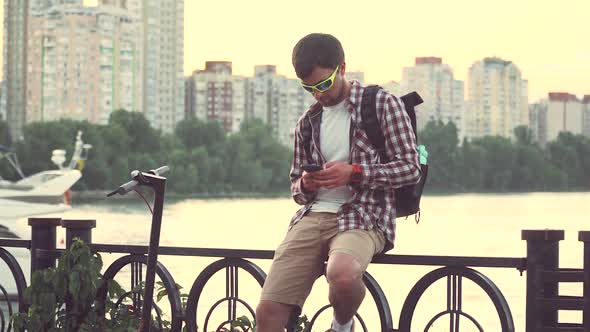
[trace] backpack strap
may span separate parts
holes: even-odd
[[[415,107],[424,102],[420,96],[417,92],[414,91],[405,95],[400,98],[403,101],[405,110],[409,117],[411,122],[412,128],[414,132],[416,140],[417,140],[418,135],[417,131],[417,127]]]
[[[380,126],[377,114],[376,96],[381,87],[377,85],[371,85],[364,88],[361,106],[361,116],[365,131],[371,143],[378,152],[383,162],[387,162],[388,160],[385,150],[385,139]],[[416,138],[418,137],[415,107],[418,105],[423,103],[423,100],[417,92],[414,91],[405,95],[400,98],[403,102],[404,108],[410,119],[412,128]]]
[[[363,92],[361,104],[361,117],[364,129],[372,145],[378,152],[383,163],[386,163],[388,160],[385,149],[385,139],[379,123],[379,120],[377,114],[376,96],[381,87],[377,85],[366,86]]]

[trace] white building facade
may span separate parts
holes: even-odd
[[[489,135],[496,135],[509,138],[514,136],[514,128],[521,125],[529,126],[528,103],[528,82],[523,78],[520,70],[514,63],[494,57],[475,62],[469,69],[467,109],[466,113],[467,137],[479,137]]]
[[[232,75],[232,63],[227,61],[207,61],[204,70],[198,70],[193,73],[192,77],[194,89],[193,92],[194,113],[189,115],[204,121],[215,121],[219,122],[226,133],[238,132],[244,116],[246,90],[248,80],[244,77]]]
[[[30,6],[29,0],[4,0],[3,68],[2,94],[0,98],[0,119],[7,122],[13,140],[22,138],[22,128],[26,120],[25,114],[26,94],[27,49],[26,38],[27,34],[29,6]]]
[[[258,119],[270,127],[270,134],[285,146],[292,147],[294,139],[294,129],[298,119],[314,102],[313,97],[302,88],[298,79],[289,79],[282,75],[277,74],[275,66],[269,65],[255,66],[255,77],[247,77],[232,74],[232,63],[227,61],[207,61],[204,70],[196,70],[186,83],[187,89],[191,89],[187,104],[187,116],[197,118],[206,121],[216,121],[220,122],[226,133],[235,133],[239,131],[243,122],[248,119]]]
[[[294,137],[293,132],[298,119],[315,101],[312,95],[302,88],[298,79],[289,79],[285,76],[277,74],[276,66],[272,65],[260,65],[255,67],[255,74],[252,80],[251,99],[251,106],[247,106],[247,115],[261,120],[272,128],[272,134],[284,145],[289,147],[293,146]]]
[[[143,87],[144,91],[143,98],[143,112],[152,126],[165,132],[172,132],[178,122],[184,119],[185,110],[184,105],[184,100],[185,85],[183,73],[184,29],[184,0],[100,0],[99,4],[118,7],[129,10],[133,16],[139,18],[142,27],[141,36],[143,43]]]
[[[133,111],[141,110],[143,93],[142,84],[142,43],[137,32],[141,24],[122,9],[111,7],[86,7],[75,5],[58,5],[32,15],[28,46],[28,75],[26,114],[27,122],[42,121],[52,121],[65,118],[77,120],[84,120],[98,124],[106,124],[112,112],[118,109]]]
[[[460,140],[464,135],[464,86],[463,81],[455,80],[452,68],[448,65],[442,63],[442,58],[432,57],[417,57],[413,67],[407,67],[403,68],[402,79],[400,83],[399,95],[403,95],[413,91],[417,92],[422,96],[424,103],[416,108],[417,120],[418,129],[422,129],[429,121],[441,121],[446,124],[451,121],[457,126]]]

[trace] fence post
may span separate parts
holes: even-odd
[[[578,240],[584,242],[583,255],[583,268],[584,272],[583,293],[583,325],[584,331],[590,331],[590,231],[580,231],[578,234]]]
[[[66,228],[66,247],[69,249],[74,238],[78,238],[90,246],[92,242],[92,228],[96,228],[96,220],[70,219],[64,219],[61,223],[62,227]]]
[[[31,276],[36,271],[48,268],[55,267],[56,260],[54,255],[38,253],[38,250],[56,250],[56,227],[61,223],[61,218],[28,218],[28,224],[31,228]]]
[[[542,327],[556,327],[558,320],[558,310],[554,308],[549,308],[543,307],[538,304],[537,299],[546,298],[556,298],[558,295],[558,283],[545,281],[543,277],[543,271],[557,271],[559,267],[559,241],[564,239],[564,230],[522,230],[522,239],[527,241],[527,262],[526,266],[527,270],[526,291],[526,332],[533,332]]]

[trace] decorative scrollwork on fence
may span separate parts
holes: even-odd
[[[425,331],[428,331],[435,321],[448,314],[449,318],[450,331],[455,332],[459,331],[460,321],[460,317],[464,317],[470,321],[481,331],[483,331],[482,327],[475,318],[463,311],[462,304],[462,298],[463,278],[467,278],[479,286],[488,296],[495,306],[500,322],[502,332],[514,332],[514,325],[511,311],[505,298],[499,289],[488,277],[477,271],[469,268],[461,267],[443,267],[430,272],[420,279],[412,289],[408,295],[402,309],[399,328],[400,331],[411,331],[412,319],[418,302],[426,290],[434,283],[443,278],[447,278],[447,304],[446,309],[438,313],[430,320],[426,326]]]
[[[363,281],[370,293],[376,305],[379,314],[381,331],[393,331],[393,320],[389,304],[383,291],[375,279],[366,271],[363,276]],[[317,311],[312,318],[305,332],[310,332],[318,317],[327,309],[331,307],[331,305],[326,305]],[[360,323],[361,327],[364,332],[369,331],[361,315],[357,313],[355,316],[356,320]]]
[[[172,332],[181,330],[184,317],[179,292],[174,279],[164,265],[158,262],[156,268],[156,274],[162,281],[167,292],[167,296],[170,303],[171,327]],[[142,280],[142,265],[147,265],[147,256],[143,255],[127,255],[118,259],[109,266],[105,271],[103,275],[103,280],[113,280],[116,275],[124,266],[131,265],[131,275],[132,289],[136,287]],[[133,291],[124,295],[130,297],[137,308],[141,308],[141,292]],[[156,319],[159,320],[158,324],[162,324],[161,311],[158,307],[154,305],[154,310],[156,314]],[[99,291],[99,300],[106,301],[106,288]],[[119,298],[119,303],[123,300]]]
[[[23,272],[15,257],[9,252],[3,248],[0,248],[0,258],[8,267],[14,279],[16,286],[18,306],[18,311],[25,312],[27,307],[24,298],[24,291],[27,286],[25,277]],[[5,303],[8,311],[7,321],[5,318],[5,314],[0,306],[0,331],[11,331],[11,326],[9,320],[13,313],[14,313],[13,302],[6,290],[1,284],[0,286],[1,295],[0,299],[0,303]]]
[[[209,322],[211,315],[217,306],[224,302],[228,302],[228,318],[217,327],[217,332],[237,318],[237,303],[244,305],[249,312],[252,318],[254,318],[254,311],[248,303],[239,298],[238,277],[238,270],[242,269],[252,276],[258,283],[262,287],[266,278],[266,273],[252,262],[243,259],[235,258],[226,258],[217,261],[206,267],[199,275],[193,284],[187,301],[186,316],[186,327],[189,332],[197,332],[197,308],[204,287],[214,274],[225,268],[226,275],[226,296],[216,302],[206,315],[202,331],[207,331]]]

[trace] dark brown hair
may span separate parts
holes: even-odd
[[[341,43],[333,36],[329,34],[317,33],[312,33],[302,38],[294,47],[292,57],[292,62],[297,76],[302,79],[310,75],[314,68],[317,66],[324,68],[334,69],[344,61],[344,52]]]

